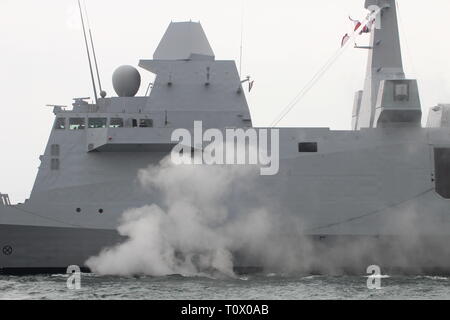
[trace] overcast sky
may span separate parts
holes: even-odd
[[[294,97],[338,48],[342,37],[352,26],[347,18],[349,14],[356,18],[365,16],[364,0],[280,0],[276,1],[254,0],[163,0],[156,1],[148,0],[86,0],[104,87],[109,94],[113,94],[111,76],[116,67],[126,63],[137,66],[139,59],[150,59],[170,21],[200,20],[218,60],[239,60],[239,54],[242,12],[244,12],[244,47],[243,74],[255,78],[255,86],[248,99],[255,126],[267,126]],[[0,141],[1,145],[0,192],[9,193],[13,201],[22,201],[29,196],[37,171],[40,156],[43,152],[50,132],[53,119],[52,110],[46,104],[70,105],[73,97],[92,96],[89,72],[76,4],[76,0],[0,0]],[[448,25],[450,0],[399,0],[403,52],[406,76],[419,79],[423,112],[440,102],[450,102],[450,37]],[[354,92],[363,87],[367,51],[350,48],[284,120],[282,126],[330,127],[337,130],[349,130]],[[140,95],[153,76],[140,68],[143,79]]]

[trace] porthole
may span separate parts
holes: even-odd
[[[98,212],[99,213],[101,214],[105,211],[103,209],[99,209]]]
[[[5,245],[2,249],[2,251],[5,256],[9,256],[12,255],[13,251],[13,250],[12,246],[8,245],[6,247]]]
[[[81,208],[76,208],[76,212],[79,213],[81,212]]]

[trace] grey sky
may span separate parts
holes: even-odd
[[[210,0],[167,0],[163,1],[133,0],[122,1],[86,0],[94,35],[103,84],[109,95],[113,94],[111,76],[116,67],[123,64],[137,65],[140,58],[150,59],[169,22],[186,20],[201,21],[218,60],[239,59],[242,3],[244,2],[244,49],[243,74],[252,76],[256,81],[252,93],[247,96],[255,125],[268,126],[276,116],[295,96],[340,45],[341,38],[352,27],[347,17],[359,18],[364,17],[363,0],[281,0],[277,1],[245,0],[214,1]],[[9,193],[15,201],[23,201],[30,192],[51,127],[54,115],[45,104],[70,104],[73,97],[92,96],[90,79],[75,0],[0,0],[0,85],[2,96],[0,123],[1,162],[0,179],[0,192]],[[431,107],[441,102],[450,102],[450,45],[447,22],[450,5],[449,0],[399,0],[403,53],[407,77],[418,77],[424,114]],[[362,89],[367,51],[349,48],[345,53],[286,118],[281,124],[287,126],[330,127],[337,130],[346,130],[350,128],[353,95],[356,90]],[[141,69],[143,80],[141,95],[152,76]]]

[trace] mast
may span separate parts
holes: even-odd
[[[375,126],[375,110],[381,81],[391,79],[405,79],[402,60],[396,6],[395,0],[366,0],[365,7],[369,10],[374,11],[378,6],[382,10],[376,19],[380,19],[374,23],[372,27],[365,82],[357,125],[357,129],[364,128],[371,128]]]
[[[78,0],[79,10],[80,10],[80,14],[85,42],[87,53],[90,71],[94,94],[95,100],[96,105],[98,100],[96,87],[94,77],[91,59],[90,56],[89,48],[87,39],[84,21],[82,12],[80,0]]]
[[[85,10],[88,27],[91,45],[94,61],[96,72],[99,87],[100,95],[103,99],[106,95],[106,93],[102,88],[99,70],[94,43],[93,38],[89,17],[86,5],[86,2],[84,2],[84,10]]]

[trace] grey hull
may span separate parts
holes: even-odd
[[[69,265],[77,265],[84,268],[84,262],[90,257],[99,253],[101,249],[118,243],[121,239],[120,235],[114,230],[46,227],[5,225],[0,225],[0,246],[2,250],[0,253],[0,269],[4,273],[33,273],[40,272],[44,273],[65,271]]]
[[[365,274],[368,266],[378,264],[384,273],[450,274],[450,247],[446,244],[450,243],[450,236],[432,236],[411,238],[394,236],[342,236],[325,235],[294,238],[290,237],[271,243],[273,252],[278,252],[279,255],[261,254],[244,249],[234,255],[236,272],[283,271],[302,272],[312,274]],[[64,273],[69,265],[79,265],[86,273],[90,270],[84,265],[88,258],[99,254],[103,248],[112,246],[126,240],[114,230],[110,230],[0,225],[0,272],[4,274]],[[289,249],[289,257],[285,256]],[[278,245],[280,250],[276,250]]]

